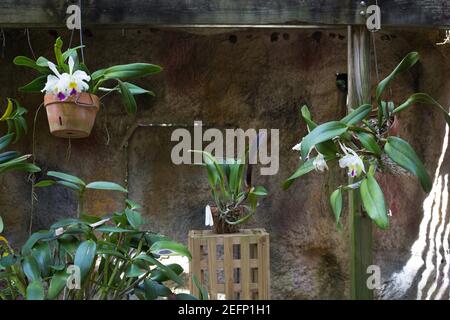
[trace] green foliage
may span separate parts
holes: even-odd
[[[391,73],[379,83],[376,89],[376,102],[377,118],[372,117],[372,105],[366,104],[360,106],[338,121],[330,121],[319,125],[314,122],[307,107],[303,106],[300,111],[301,117],[305,120],[309,133],[302,139],[300,144],[301,162],[297,170],[283,184],[284,189],[289,188],[294,181],[315,169],[322,170],[326,166],[322,163],[337,160],[341,168],[345,168],[354,182],[348,186],[339,186],[331,195],[330,202],[338,227],[343,207],[342,197],[344,191],[359,189],[363,206],[367,214],[379,228],[384,229],[389,227],[388,212],[383,193],[376,180],[375,173],[395,164],[405,169],[417,177],[424,191],[429,192],[432,187],[431,180],[423,164],[412,147],[405,141],[398,137],[389,136],[389,130],[395,115],[413,105],[419,103],[435,107],[450,125],[450,117],[446,109],[430,96],[424,93],[414,93],[402,104],[396,108],[393,101],[383,101],[383,94],[392,82],[396,76],[412,67],[419,59],[418,53],[412,52],[407,55]],[[393,161],[387,163],[387,158]],[[370,168],[367,172],[364,168]]]
[[[252,186],[250,181],[246,181],[246,175],[248,178],[250,172],[248,171],[250,166],[245,162],[248,157],[248,149],[244,159],[225,159],[221,162],[208,152],[195,150],[192,152],[197,152],[202,154],[204,159],[204,165],[207,171],[208,180],[211,190],[211,194],[215,204],[219,211],[219,214],[222,220],[229,224],[235,225],[243,223],[250,219],[256,211],[259,199],[268,195],[267,190],[261,186]],[[244,212],[242,216],[236,218],[233,214],[238,208],[243,208]]]
[[[135,84],[123,81],[146,77],[161,72],[162,68],[159,66],[147,63],[135,63],[113,66],[90,73],[87,67],[83,64],[79,62],[78,51],[82,46],[71,48],[63,51],[63,41],[59,37],[54,44],[54,54],[56,63],[56,67],[60,73],[65,73],[69,72],[69,67],[68,63],[69,57],[72,57],[75,63],[74,67],[74,71],[81,70],[86,72],[91,77],[88,93],[96,94],[100,91],[107,92],[116,92],[121,94],[123,103],[126,111],[131,115],[136,113],[137,107],[134,95],[144,94],[155,95],[152,91],[141,88]],[[16,65],[30,68],[39,73],[41,75],[19,89],[24,92],[40,92],[45,86],[47,79],[47,75],[52,73],[48,66],[49,59],[40,56],[36,61],[27,57],[21,56],[17,56],[13,61]],[[102,86],[107,85],[107,87]]]
[[[7,247],[0,260],[0,299],[16,299],[20,297],[30,300],[76,300],[95,299],[108,300],[112,299],[121,300],[135,296],[140,299],[148,300],[161,298],[184,299],[189,297],[173,294],[173,288],[184,283],[181,277],[183,270],[178,264],[165,265],[160,261],[160,257],[179,256],[192,257],[186,247],[167,238],[143,229],[144,222],[136,203],[127,200],[125,210],[100,217],[84,215],[79,219],[70,218],[59,221],[46,230],[34,233],[23,246],[20,254]],[[74,176],[57,172],[49,172],[48,175],[62,180],[57,180],[75,185],[80,188],[89,188],[89,184]],[[123,191],[126,189],[102,182],[90,186],[99,189]],[[79,270],[80,280],[79,287],[66,285],[73,282],[72,268]],[[45,186],[52,185],[46,181]],[[191,300],[197,298],[190,296]]]

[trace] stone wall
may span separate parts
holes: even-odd
[[[143,205],[149,228],[186,243],[188,230],[202,228],[204,206],[210,201],[205,173],[198,167],[185,165],[177,166],[170,161],[170,152],[175,143],[169,140],[173,129],[179,126],[192,127],[194,120],[202,120],[205,127],[228,128],[280,128],[280,170],[276,176],[257,176],[256,180],[270,191],[270,196],[263,200],[256,217],[249,226],[265,227],[271,235],[271,285],[273,299],[348,299],[349,278],[348,233],[346,228],[341,234],[336,231],[328,204],[328,194],[345,179],[343,171],[335,167],[328,175],[308,175],[286,192],[281,189],[282,182],[298,166],[298,155],[290,149],[306,131],[305,123],[298,118],[298,107],[306,103],[317,123],[335,119],[344,113],[335,81],[336,73],[346,72],[347,30],[201,30],[168,30],[146,29],[117,30],[85,29],[86,61],[91,70],[111,65],[138,61],[155,63],[164,66],[164,73],[136,82],[141,86],[153,89],[157,97],[138,97],[139,113],[132,119],[125,114],[118,97],[109,96],[105,99],[91,138],[70,141],[50,136],[44,109],[37,115],[35,156],[43,171],[54,170],[72,173],[87,181],[108,180],[126,185],[130,191],[130,197]],[[375,261],[380,265],[385,286],[382,297],[415,298],[423,289],[433,292],[433,281],[437,270],[442,270],[437,286],[449,297],[442,283],[448,258],[448,240],[446,210],[446,177],[450,164],[445,158],[440,169],[443,193],[435,192],[428,198],[431,203],[442,196],[442,206],[430,211],[423,203],[426,196],[412,178],[383,175],[383,184],[392,212],[390,231],[375,232]],[[449,48],[434,45],[440,40],[438,31],[404,31],[393,30],[376,33],[376,41],[380,73],[383,77],[409,52],[415,50],[422,54],[422,62],[410,72],[401,76],[391,90],[399,104],[415,89],[430,93],[445,106],[449,103]],[[414,145],[432,175],[436,170],[445,133],[445,122],[428,107],[420,106],[402,114],[400,134]],[[0,194],[0,211],[5,220],[7,235],[17,247],[27,238],[31,208],[31,188],[25,174],[13,173],[1,177]],[[15,89],[32,79],[31,71],[14,66],[11,61],[15,55],[31,55],[23,30],[6,30],[6,44],[0,62],[0,97],[15,96],[29,109],[28,122],[31,129],[34,115],[43,98],[40,94],[21,95]],[[58,219],[75,215],[76,205],[74,195],[64,188],[55,187],[37,190],[37,200],[34,204],[33,231],[45,228]],[[123,195],[98,191],[88,194],[87,211],[93,214],[105,214],[123,206]],[[68,40],[70,35],[61,30],[39,30],[31,29],[31,42],[36,55],[52,56],[52,45],[58,33]],[[32,153],[32,130],[16,147],[23,152]],[[414,242],[418,259],[406,273],[400,273],[411,255]],[[435,261],[436,253],[442,253],[440,266]],[[170,124],[174,127],[165,127],[160,124]]]

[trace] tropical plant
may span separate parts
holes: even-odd
[[[244,159],[236,159],[226,158],[220,161],[211,154],[206,151],[193,151],[203,153],[204,162],[202,165],[206,167],[212,197],[214,201],[217,211],[209,220],[216,218],[214,222],[217,228],[218,224],[225,228],[228,226],[236,226],[245,222],[251,218],[256,211],[258,203],[258,198],[267,196],[268,192],[263,186],[252,186],[251,179],[252,174],[250,165],[246,162],[245,158],[248,158],[248,149]],[[220,228],[215,230],[220,232]]]
[[[75,299],[127,299],[133,296],[139,299],[150,300],[159,298],[178,299],[196,299],[192,296],[184,293],[175,294],[169,285],[183,285],[181,275],[183,268],[177,264],[164,265],[159,258],[170,256],[183,256],[191,258],[190,254],[186,247],[164,236],[150,232],[143,227],[145,223],[139,211],[140,206],[130,200],[126,200],[125,210],[101,217],[85,214],[79,219],[72,218],[64,219],[52,225],[49,230],[36,232],[28,239],[19,252],[15,252],[7,245],[2,247],[0,263],[0,299],[19,299],[23,298],[31,300],[56,299],[70,300]],[[109,189],[108,184],[103,182],[101,189]],[[118,185],[109,184],[115,190]]]
[[[0,118],[0,122],[4,123],[6,122],[8,128],[7,133],[0,138],[0,151],[4,150],[11,142],[16,142],[22,135],[26,133],[27,129],[26,121],[25,121],[24,116],[27,110],[21,106],[17,100],[8,98],[6,110]],[[16,151],[5,151],[0,154],[0,175],[12,171],[39,172],[40,170],[37,166],[28,162],[31,155],[21,155]],[[0,214],[0,233],[3,233],[4,223]],[[3,238],[5,242],[6,244],[6,239]]]
[[[383,100],[385,90],[396,76],[412,67],[419,59],[418,52],[410,52],[388,76],[376,86],[376,117],[371,117],[372,105],[364,104],[351,111],[348,115],[337,121],[331,121],[318,125],[312,120],[310,112],[306,105],[300,109],[301,117],[305,120],[309,133],[292,149],[300,151],[302,163],[293,175],[284,182],[284,189],[289,188],[293,182],[302,176],[312,171],[325,171],[328,167],[327,162],[337,161],[340,167],[346,169],[351,180],[350,185],[340,186],[331,194],[330,201],[337,225],[340,226],[340,220],[343,207],[343,191],[359,189],[363,207],[369,216],[379,228],[386,229],[389,225],[388,212],[383,193],[376,179],[375,173],[390,170],[397,173],[409,173],[416,176],[425,192],[429,192],[432,186],[430,178],[423,164],[412,147],[404,140],[399,137],[389,135],[389,129],[398,113],[411,106],[418,103],[432,105],[443,114],[446,122],[450,124],[450,117],[447,111],[435,100],[426,93],[414,93],[404,102],[396,107],[394,100],[387,101]],[[315,152],[315,156],[310,155]]]
[[[69,97],[81,92],[87,92],[96,95],[99,91],[108,93],[113,92],[117,92],[121,94],[124,106],[128,114],[133,114],[138,110],[134,96],[141,94],[146,94],[155,95],[152,91],[141,88],[134,84],[127,81],[151,75],[160,72],[162,68],[156,65],[145,63],[136,63],[112,66],[107,68],[101,69],[91,73],[85,64],[79,61],[78,55],[78,51],[82,46],[68,49],[62,52],[63,44],[62,38],[58,38],[55,43],[54,50],[56,64],[41,56],[36,60],[23,56],[17,56],[14,60],[15,64],[33,69],[41,75],[26,85],[18,89],[25,92],[39,92],[43,91],[54,94],[59,100],[64,101]]]

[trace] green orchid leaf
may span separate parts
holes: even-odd
[[[152,264],[157,266],[160,270],[164,271],[166,275],[170,278],[170,280],[174,281],[180,285],[183,285],[184,282],[183,279],[170,268],[163,264],[153,257],[142,253],[135,258],[135,260],[144,260]]]
[[[5,135],[0,138],[0,150],[1,150],[7,147],[12,140],[14,136],[14,133],[10,133]]]
[[[44,242],[36,245],[32,250],[32,255],[35,259],[38,264],[40,272],[40,273],[43,277],[47,277],[49,275],[50,271],[50,267],[52,263],[52,255],[50,249],[49,243],[48,242]]]
[[[119,65],[108,68],[103,71],[101,76],[106,80],[111,79],[116,79],[125,80],[138,78],[161,72],[162,68],[156,65],[145,63],[131,63],[133,64]],[[95,76],[98,77],[98,75]]]
[[[348,129],[347,125],[338,121],[331,121],[318,126],[307,135],[303,139],[301,145],[301,153],[302,159],[306,159],[310,151],[314,146],[318,144],[332,139],[345,133]]]
[[[166,297],[172,294],[171,290],[165,286],[157,282],[150,279],[146,279],[145,281],[144,279],[144,285],[145,299],[148,300],[154,300],[159,297]]]
[[[192,277],[192,281],[199,291],[200,296],[199,297],[200,300],[209,300],[209,296],[208,292],[201,284],[196,275],[193,275]]]
[[[45,68],[50,71],[48,67],[48,62],[50,61],[46,58],[41,56],[36,60],[36,64],[37,66]]]
[[[315,168],[313,163],[316,158],[317,157],[314,157],[302,163],[296,171],[289,178],[284,181],[283,185],[283,189],[286,190],[299,178],[304,175],[314,170]],[[325,161],[329,161],[335,159],[337,155],[332,155],[334,156],[324,156]]]
[[[51,180],[42,180],[38,182],[33,186],[36,187],[46,187],[51,186],[57,183],[55,182],[57,181]]]
[[[100,181],[96,181],[98,182],[93,182],[86,185],[86,188],[89,189],[106,190],[123,192],[124,193],[128,193],[128,191],[124,188],[118,184],[112,182]]]
[[[77,185],[84,186],[86,185],[84,181],[79,178],[75,176],[60,172],[53,171],[49,171],[48,173],[47,171],[47,175],[53,177],[72,183]]]
[[[161,283],[170,280],[170,278],[164,270],[157,269],[153,269],[151,275],[151,279],[157,282]],[[170,269],[177,275],[179,275],[183,273],[183,268],[178,264],[170,264],[165,266]]]
[[[383,91],[387,88],[390,83],[395,77],[397,75],[407,70],[413,66],[420,58],[419,54],[416,52],[409,52],[403,59],[392,72],[390,75],[389,75],[379,83],[376,89],[376,99],[378,103],[379,106],[381,106],[381,100]]]
[[[423,190],[427,193],[431,191],[432,185],[431,179],[426,170],[424,165],[418,157],[413,148],[404,140],[398,137],[392,137],[392,136],[387,139],[384,149],[387,155],[395,162],[400,166],[413,174],[418,177],[421,184]]]
[[[388,214],[385,203],[384,195],[373,175],[368,174],[363,180],[360,187],[361,200],[365,210],[370,218],[374,221],[377,226],[382,229],[387,229],[389,225]]]
[[[335,155],[338,151],[337,146],[331,141],[327,141],[323,142],[316,145],[316,149],[322,154],[326,156],[330,156]],[[317,126],[317,124],[312,120],[310,112],[307,106],[305,104],[301,109],[301,115],[307,124],[308,130],[310,131],[314,130]]]
[[[51,278],[49,287],[47,295],[47,299],[51,300],[56,299],[57,299],[60,294],[62,291],[66,286],[69,275],[66,271],[64,265],[64,270],[55,273]]]
[[[22,92],[38,92],[40,93],[44,88],[46,84],[47,80],[47,76],[43,75],[45,76],[41,76],[33,80],[29,83],[19,88],[19,91]]]
[[[58,37],[55,42],[54,47],[54,52],[57,64],[59,67],[60,68],[66,72],[69,72],[68,67],[64,62],[64,60],[62,54],[62,50],[63,42],[61,38],[59,37]]]
[[[125,211],[126,216],[129,223],[134,229],[139,230],[143,223],[143,221],[142,217],[140,213],[132,210],[128,208],[126,208]]]
[[[96,230],[100,232],[107,233],[123,233],[136,232],[133,230],[127,229],[111,226],[101,226],[95,229]]]
[[[341,226],[340,219],[342,211],[343,203],[342,191],[340,187],[332,193],[330,197],[330,201],[331,207],[335,216],[336,224],[340,229]]]
[[[136,264],[134,263],[133,262],[127,270],[125,274],[126,277],[131,278],[139,277],[143,275],[149,271],[147,270],[142,268]]]
[[[161,256],[185,256],[189,258],[190,259],[192,258],[190,253],[188,249],[183,245],[179,243],[172,241],[166,241],[162,240],[164,241],[158,241],[153,244],[150,249],[150,253]]]
[[[356,134],[363,147],[367,150],[373,153],[378,156],[380,156],[382,152],[382,151],[375,138],[372,134],[364,132],[357,132]]]
[[[433,106],[437,107],[444,117],[445,121],[450,125],[450,116],[448,111],[434,99],[432,97],[425,93],[416,93],[412,95],[405,101],[405,102],[393,110],[393,114],[398,113],[416,103],[433,105]]]
[[[44,300],[45,296],[44,289],[41,281],[37,280],[33,280],[27,287],[26,292],[26,299],[29,300]]]
[[[18,56],[14,58],[13,62],[15,65],[29,67],[27,68],[31,68],[41,73],[45,74],[49,74],[51,71],[46,67],[38,65],[37,62],[32,59],[29,58],[24,56]]]
[[[0,154],[0,164],[2,164],[18,157],[19,157],[19,153],[15,151],[8,151]]]
[[[27,255],[31,254],[31,250],[34,246],[35,244],[41,240],[46,240],[55,239],[56,237],[54,231],[41,231],[32,234],[25,243],[22,248],[21,251],[23,255]]]
[[[253,194],[253,195],[260,196],[267,196],[268,194],[268,192],[265,187],[261,186],[256,186],[249,192]]]
[[[122,100],[126,110],[129,115],[133,115],[136,113],[137,109],[137,105],[135,99],[133,95],[129,89],[122,81],[118,80],[119,82],[119,86],[120,92],[122,96]]]
[[[180,294],[176,294],[176,300],[185,300],[189,301],[194,300],[198,300],[198,298],[190,294],[184,293],[178,293]]]
[[[79,245],[75,254],[74,264],[80,268],[81,280],[83,281],[88,274],[95,260],[96,250],[96,243],[91,240],[86,240]]]
[[[350,126],[350,125],[354,125],[363,120],[369,115],[372,109],[372,105],[368,104],[363,104],[351,112],[346,116],[339,121],[341,122]]]
[[[22,264],[23,271],[26,276],[30,282],[37,280],[41,280],[41,275],[39,265],[35,258],[32,256],[26,256],[23,261]]]
[[[65,181],[56,181],[56,184],[58,184],[73,190],[79,192],[82,190],[82,186],[69,182]]]

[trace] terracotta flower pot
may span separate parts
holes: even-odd
[[[215,206],[210,206],[211,208],[211,212],[213,219],[213,232],[217,234],[237,233],[240,229],[240,225],[233,225],[228,223],[224,220],[219,218],[219,211],[217,207]],[[244,213],[244,208],[242,207],[238,207],[233,214],[233,220],[236,220],[240,218]]]
[[[46,108],[50,131],[54,136],[65,138],[84,138],[89,136],[93,127],[97,113],[100,107],[100,101],[97,96],[89,93],[84,92],[70,97],[66,100],[61,102],[54,94],[46,94],[44,97],[44,105]]]

